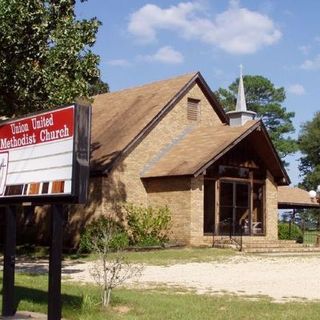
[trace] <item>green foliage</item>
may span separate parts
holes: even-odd
[[[116,251],[128,247],[129,243],[129,239],[123,227],[119,224],[110,219],[103,216],[101,216],[89,224],[81,235],[80,240],[79,247],[79,251],[88,253],[94,251],[95,247],[100,248],[106,245],[105,241],[107,240],[107,247],[110,248],[110,251]],[[105,236],[107,233],[107,237]]]
[[[78,97],[88,97],[90,93],[90,88],[96,84],[100,76],[98,67],[99,59],[90,49],[94,44],[100,23],[96,18],[88,20],[77,20],[74,13],[75,0],[0,0],[0,83],[0,114],[10,117],[73,102]]]
[[[278,238],[281,240],[297,240],[298,242],[302,242],[303,236],[301,229],[297,225],[292,223],[291,225],[291,227],[289,223],[280,222],[282,223],[278,223]]]
[[[274,85],[269,79],[259,75],[253,76],[248,75],[243,77],[248,111],[249,110],[256,112],[258,117],[262,119],[267,129],[273,143],[282,159],[286,156],[297,151],[297,145],[295,140],[288,136],[295,131],[292,123],[292,119],[294,116],[294,112],[289,112],[281,105],[285,99],[285,91],[283,87],[277,88]],[[223,107],[227,111],[231,111],[235,109],[239,82],[238,78],[226,89],[220,88],[215,93]]]
[[[96,251],[105,246],[107,240],[107,247],[112,251],[122,250],[130,245],[145,247],[165,244],[168,240],[168,232],[170,227],[171,217],[170,210],[166,207],[154,207],[150,206],[146,207],[132,204],[124,204],[123,208],[125,216],[125,223],[120,223],[108,218],[102,216],[92,222],[88,225],[80,236],[79,251],[88,253]]]
[[[300,159],[300,163],[299,168],[304,175],[302,186],[308,190],[315,189],[320,183],[320,124],[320,112],[317,112],[312,120],[307,122],[303,125],[298,139],[299,147],[303,156]]]
[[[170,227],[171,217],[170,209],[166,206],[162,207],[156,207],[148,206],[148,207],[131,204],[125,204],[123,207],[125,211],[125,216],[127,221],[130,237],[130,242],[132,245],[143,246],[162,245],[168,241],[168,232]]]
[[[90,85],[89,90],[89,95],[90,97],[96,95],[105,93],[109,92],[109,85],[101,80],[102,79],[98,79]]]

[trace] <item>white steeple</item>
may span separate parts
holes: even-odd
[[[237,100],[236,107],[236,111],[247,111],[245,95],[244,89],[242,71],[243,71],[243,67],[244,66],[240,65],[240,72],[239,83]]]
[[[230,126],[240,126],[244,125],[247,121],[252,120],[255,118],[256,114],[255,112],[247,110],[245,95],[243,80],[243,67],[244,66],[240,65],[240,72],[239,83],[237,99],[236,106],[236,110],[227,112],[227,116],[228,115],[230,120],[229,122]]]

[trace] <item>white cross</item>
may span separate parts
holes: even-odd
[[[243,71],[243,66],[244,65],[240,64],[240,77],[242,77]]]

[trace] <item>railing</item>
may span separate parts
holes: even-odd
[[[218,235],[221,236],[225,236],[229,237],[230,241],[231,242],[240,250],[238,251],[242,251],[243,247],[243,238],[245,226],[234,223],[232,219],[229,218],[222,221],[217,225],[217,229],[216,230]]]

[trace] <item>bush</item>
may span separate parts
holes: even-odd
[[[294,224],[291,224],[291,233],[289,223],[283,223],[283,222],[278,224],[278,236],[280,240],[295,240],[298,242],[302,242],[303,238],[303,235],[301,230],[299,226]]]
[[[109,236],[108,244],[111,250],[116,251],[128,247],[129,243],[129,239],[126,232],[122,226],[111,219],[101,216],[88,225],[87,224],[85,231],[80,235],[79,251],[82,252],[89,253],[93,251],[93,242],[96,242],[105,237],[105,232],[107,232]]]
[[[168,236],[169,228],[170,230],[171,214],[169,209],[167,206],[161,207],[153,207],[149,206],[147,207],[140,205],[129,204],[125,204],[123,207],[128,226],[128,231],[130,238],[130,244],[137,246],[144,246],[163,245],[169,240]]]

